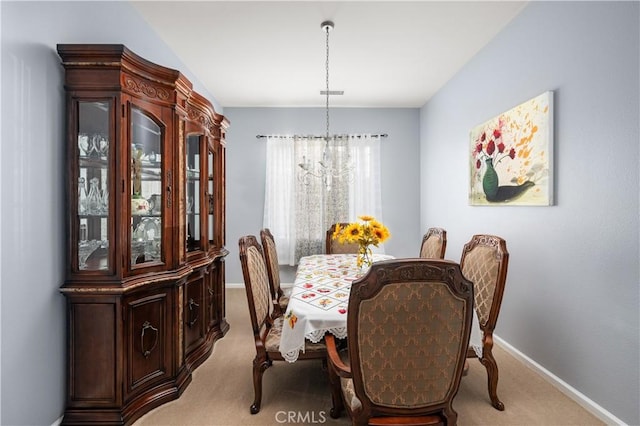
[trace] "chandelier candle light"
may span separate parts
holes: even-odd
[[[377,220],[372,216],[364,215],[359,217],[361,222],[350,223],[343,227],[337,224],[332,237],[342,244],[349,243],[357,243],[359,247],[357,259],[357,266],[361,269],[365,269],[371,266],[373,260],[371,246],[378,247],[380,243],[385,242],[391,235],[387,227]]]

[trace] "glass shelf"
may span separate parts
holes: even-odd
[[[112,105],[110,100],[102,101],[85,101],[77,102],[78,117],[77,150],[77,163],[78,167],[76,171],[77,180],[76,184],[78,197],[75,223],[77,235],[77,270],[82,271],[108,270],[110,266],[108,253],[109,249],[108,229],[111,219],[110,210],[109,179],[110,147],[109,122],[110,112]]]
[[[185,173],[186,215],[187,230],[186,239],[186,250],[190,252],[202,249],[201,234],[201,221],[200,217],[201,205],[201,148],[205,140],[204,135],[195,134],[187,136],[186,147],[186,156],[185,160],[186,168]]]
[[[209,242],[212,246],[214,243],[215,219],[214,215],[215,211],[214,206],[214,193],[215,189],[214,184],[214,178],[213,174],[214,168],[214,154],[209,148],[207,155],[207,162],[209,175],[208,175],[206,184],[207,186],[207,193],[208,203],[207,207],[208,211],[207,224],[208,224],[207,235]]]
[[[162,176],[163,166],[162,139],[163,131],[153,118],[140,108],[132,107],[131,114],[131,132],[132,142],[130,151],[131,167],[131,193],[130,197],[131,207],[130,250],[132,267],[147,263],[161,260],[163,251],[161,235],[164,224],[162,198],[163,191]]]

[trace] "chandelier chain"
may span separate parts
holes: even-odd
[[[325,27],[326,35],[326,62],[325,66],[326,74],[326,105],[325,103],[326,109],[326,142],[329,142],[330,127],[329,106],[329,95],[330,97],[329,90],[329,33],[331,28],[328,26]]]

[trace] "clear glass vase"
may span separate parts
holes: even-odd
[[[357,258],[357,264],[358,268],[361,273],[365,273],[370,267],[373,261],[373,256],[372,251],[369,245],[360,245],[359,248]]]
[[[95,177],[90,180],[90,186],[89,193],[87,197],[87,214],[95,215],[103,213],[103,205],[102,198],[99,187],[99,179]]]
[[[84,177],[79,177],[78,182],[78,214],[82,215],[87,213],[87,198],[86,181]]]

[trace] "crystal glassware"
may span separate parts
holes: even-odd
[[[87,198],[86,181],[84,177],[79,177],[78,182],[78,214],[86,214],[87,206]]]
[[[88,154],[90,142],[89,144],[89,138],[87,134],[82,133],[78,135],[78,145],[80,152],[80,156],[85,158]]]
[[[99,180],[96,176],[90,180],[90,186],[89,193],[87,197],[87,213],[92,215],[101,214],[103,211],[102,197],[100,193],[99,186]]]

